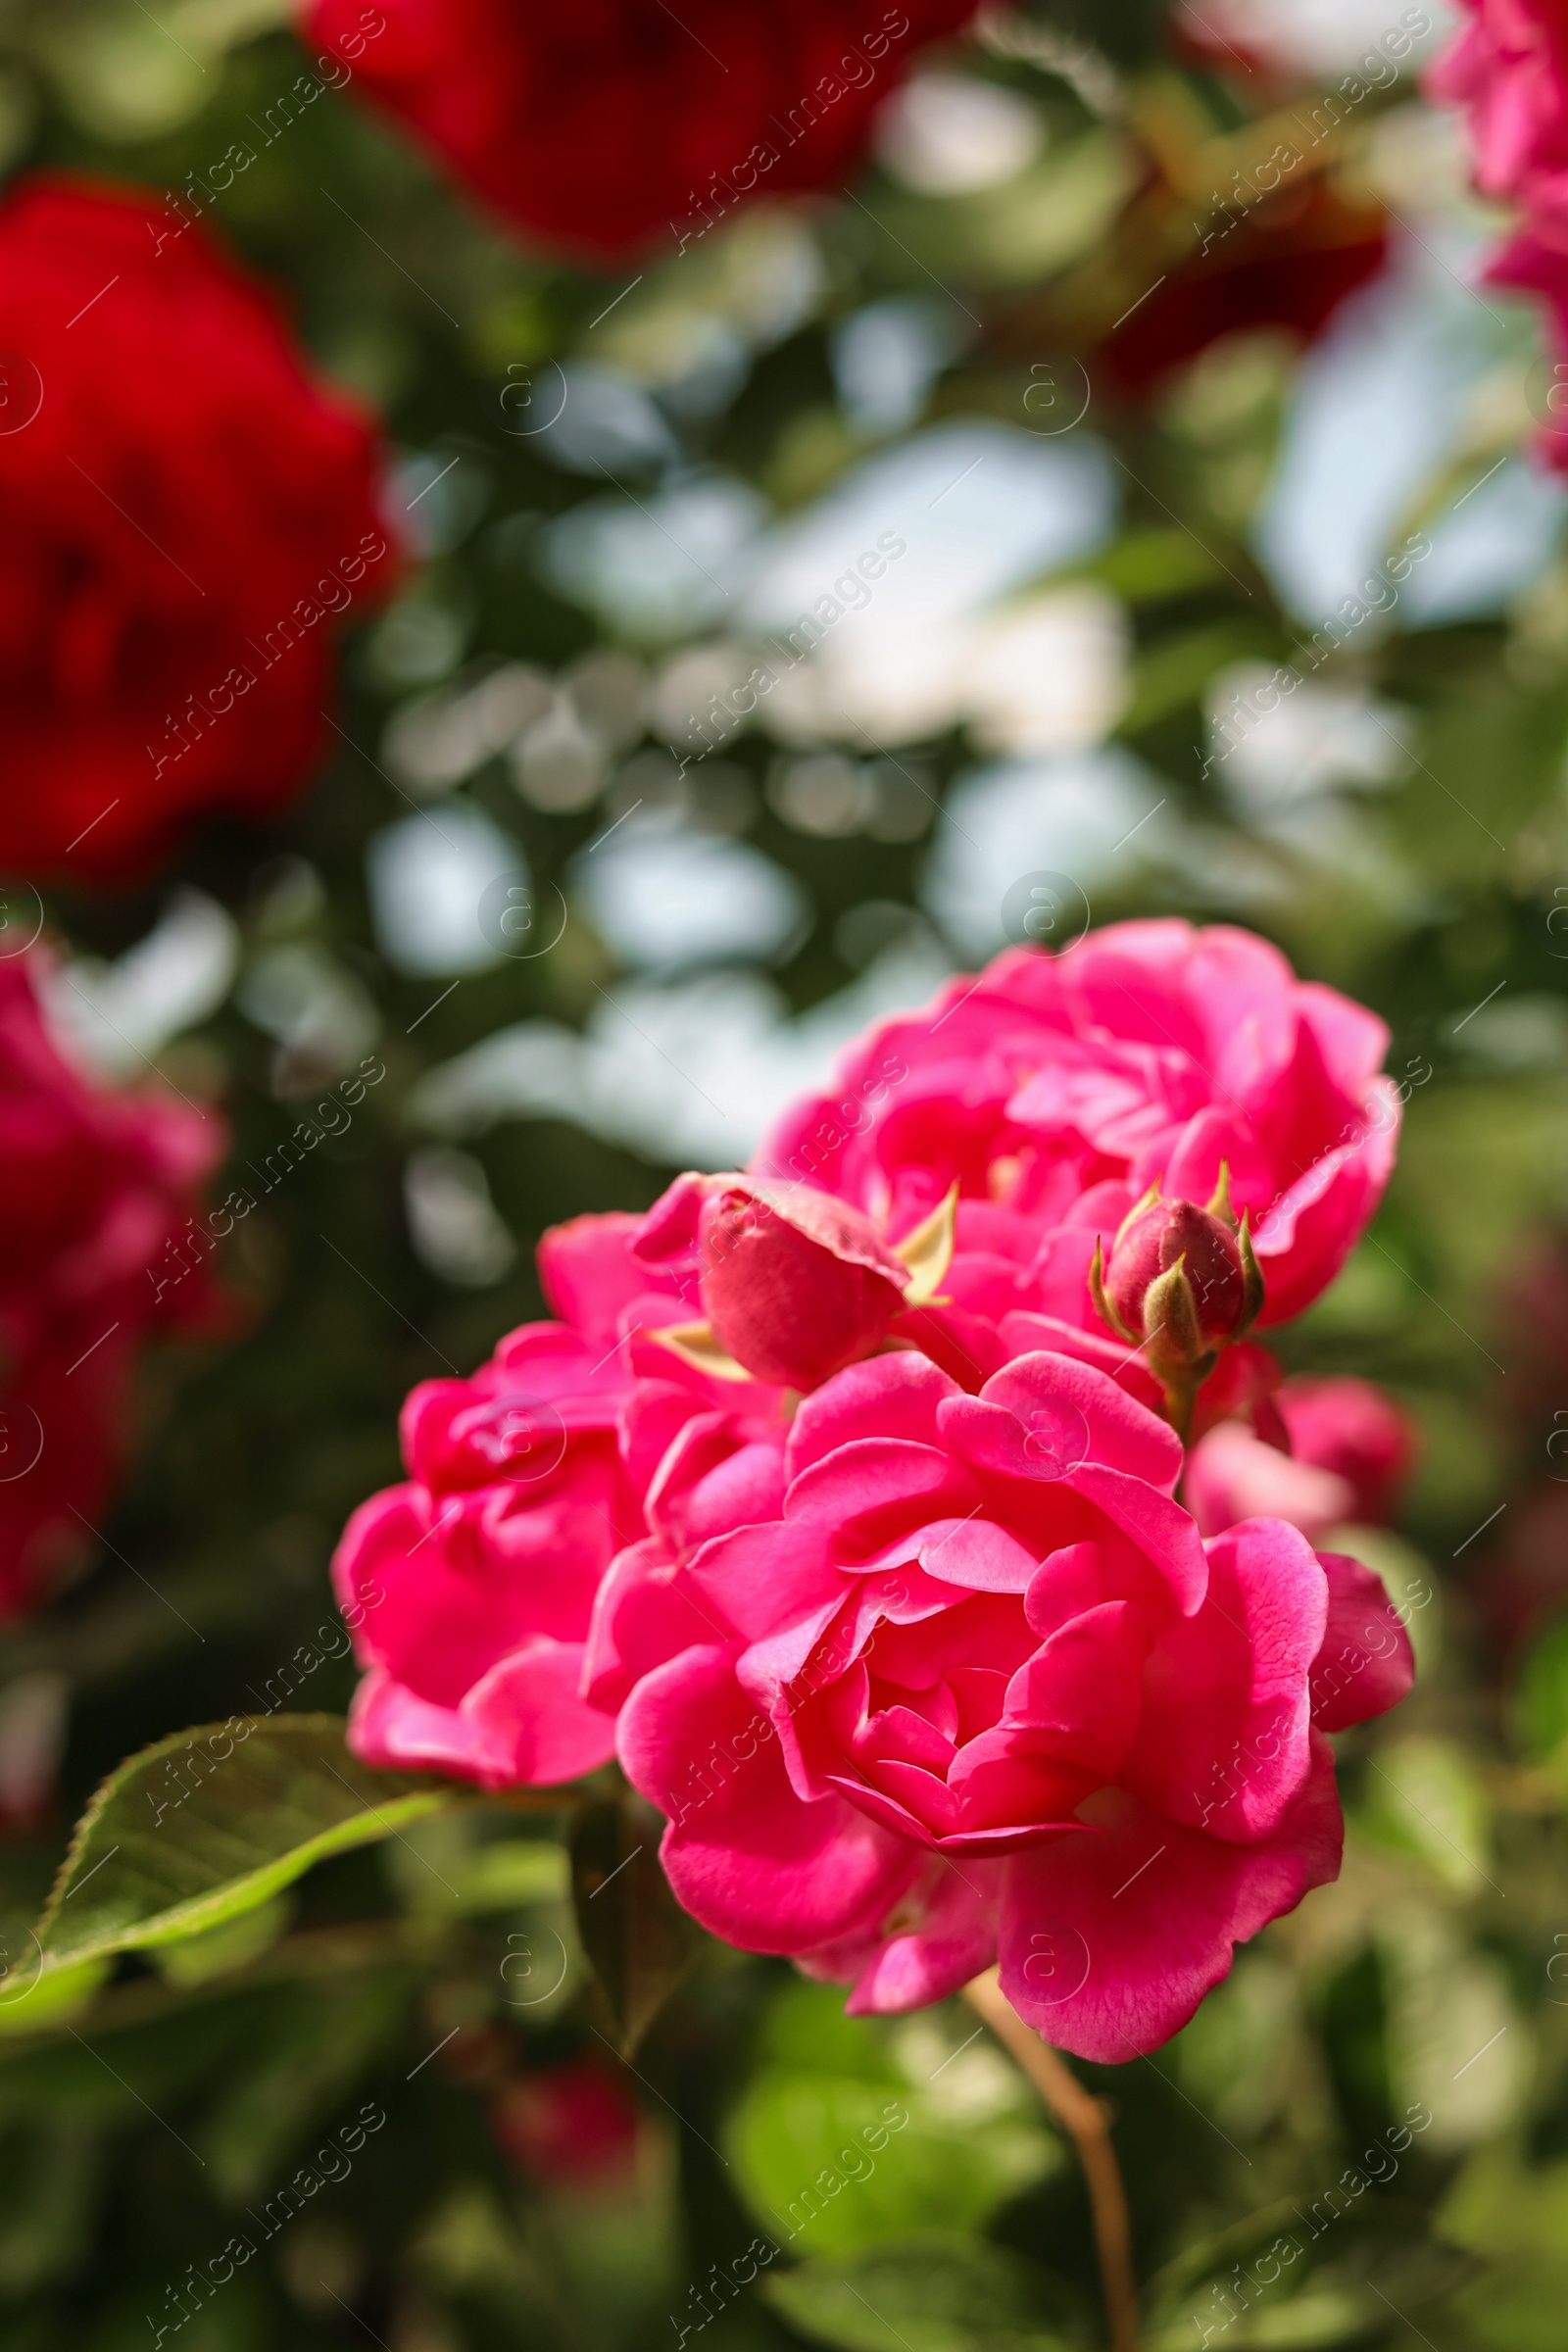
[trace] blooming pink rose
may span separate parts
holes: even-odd
[[[195,1225],[199,1184],[220,1158],[227,1141],[223,1121],[165,1093],[106,1088],[65,1058],[43,1025],[35,984],[45,958],[36,955],[0,960],[0,1617],[18,1613],[39,1600],[89,1540],[123,1458],[128,1386],[139,1349],[154,1327],[215,1323],[218,1308],[208,1270],[213,1238]]]
[[[1466,108],[1477,185],[1488,195],[1568,214],[1568,28],[1550,0],[1459,0],[1464,21],[1424,79],[1428,93],[1441,102]]]
[[[334,1583],[366,1673],[353,1701],[350,1743],[366,1762],[388,1768],[436,1768],[494,1787],[565,1782],[609,1759],[613,1726],[576,1695],[596,1584],[612,1554],[639,1530],[639,1509],[618,1463],[615,1418],[631,1383],[619,1349],[596,1368],[592,1345],[561,1325],[540,1324],[514,1333],[471,1380],[427,1381],[412,1393],[403,1410],[402,1443],[410,1482],[375,1494],[353,1514],[333,1559]]]
[[[1173,1432],[1096,1368],[1044,1352],[1021,1356],[974,1395],[910,1351],[879,1356],[841,1372],[803,1403],[789,1433],[783,1512],[715,1537],[640,1592],[645,1638],[663,1609],[667,1662],[644,1669],[621,1709],[618,1748],[629,1778],[668,1818],[663,1860],[676,1895],[701,1922],[742,1948],[793,1954],[815,1973],[855,1979],[852,2010],[900,2010],[947,1995],[1000,1953],[1004,1988],[1021,2015],[1054,2041],[1096,2060],[1117,2061],[1167,2039],[1229,1967],[1232,1947],[1337,1871],[1342,1829],[1329,1748],[1313,1722],[1312,1677],[1343,1601],[1377,1628],[1376,1656],[1341,1638],[1318,1713],[1338,1723],[1380,1711],[1408,1681],[1409,1647],[1385,1602],[1380,1616],[1354,1563],[1318,1560],[1298,1533],[1277,1521],[1250,1521],[1204,1545],[1172,1495],[1182,1455]]]
[[[1416,1459],[1415,1432],[1407,1414],[1373,1385],[1349,1376],[1287,1380],[1274,1396],[1288,1452],[1235,1421],[1223,1422],[1200,1439],[1190,1455],[1184,1493],[1203,1535],[1214,1535],[1242,1519],[1262,1515],[1286,1519],[1313,1541],[1338,1524],[1386,1524],[1394,1514],[1398,1491]]]
[[[544,1233],[537,1248],[538,1272],[547,1302],[555,1315],[587,1338],[611,1346],[627,1330],[674,1319],[695,1313],[695,1284],[689,1294],[664,1271],[654,1271],[633,1250],[645,1222],[641,1215],[619,1212],[581,1215]]]
[[[921,1345],[972,1350],[970,1317],[997,1325],[1010,1310],[1031,1310],[1105,1335],[1089,1304],[1086,1277],[1097,1236],[1106,1240],[1156,1178],[1167,1200],[1208,1201],[1225,1165],[1236,1212],[1247,1211],[1266,1292],[1260,1322],[1275,1325],[1302,1311],[1336,1274],[1376,1208],[1393,1162],[1400,1107],[1394,1087],[1378,1074],[1388,1034],[1375,1015],[1322,985],[1298,982],[1279,951],[1246,932],[1170,920],[1125,922],[1089,935],[1060,955],[1008,950],[976,980],[952,981],[925,1011],[886,1021],[847,1054],[830,1093],[795,1105],[766,1140],[756,1164],[767,1176],[803,1179],[855,1203],[895,1243],[958,1184],[957,1250],[943,1287],[953,1307],[921,1310]]]
[[[654,1533],[677,1544],[778,1507],[782,1425],[773,1392],[706,1378],[646,1336],[683,1312],[674,1285],[635,1261],[628,1245],[639,1219],[582,1217],[545,1237],[540,1255],[548,1295],[580,1306],[590,1329],[541,1322],[514,1332],[472,1378],[423,1382],[406,1400],[400,1429],[409,1481],[372,1496],[353,1514],[334,1557],[334,1583],[366,1672],[351,1709],[351,1745],[366,1762],[388,1768],[442,1770],[491,1788],[564,1783],[606,1762],[613,1751],[614,1717],[583,1696],[585,1646],[597,1592],[611,1561]],[[773,1467],[759,1488],[746,1484],[760,1457]],[[753,1438],[778,1419],[771,1444]]]
[[[1522,213],[1517,232],[1494,255],[1486,273],[1488,281],[1541,293],[1554,316],[1557,347],[1568,345],[1568,25],[1550,0],[1459,0],[1464,13],[1460,28],[1425,77],[1429,95],[1466,110],[1476,184],[1485,194],[1516,203]],[[1568,440],[1557,425],[1537,438],[1538,454],[1559,470],[1568,469]]]

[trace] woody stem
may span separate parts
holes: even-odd
[[[1051,2112],[1074,2141],[1086,2176],[1109,2331],[1109,2352],[1139,2352],[1141,2327],[1132,2267],[1131,2231],[1125,2190],[1109,2134],[1106,2107],[1088,2092],[1057,2054],[1018,2015],[1002,1990],[999,1970],[995,1966],[965,1985],[962,1994],[1032,2081]]]

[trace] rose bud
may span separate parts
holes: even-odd
[[[1214,1366],[1221,1348],[1245,1335],[1262,1305],[1263,1286],[1244,1217],[1238,1231],[1230,1217],[1227,1180],[1222,1170],[1219,1186],[1205,1209],[1186,1200],[1162,1200],[1154,1186],[1123,1220],[1106,1259],[1098,1242],[1089,1279],[1096,1310],[1130,1344],[1141,1345],[1147,1360],[1164,1386],[1174,1425],[1184,1432],[1196,1391]]]
[[[678,1329],[662,1335],[676,1345],[701,1340],[710,1368],[711,1342],[756,1379],[803,1391],[817,1387],[835,1372],[880,1348],[894,1319],[924,1286],[917,1254],[930,1254],[924,1226],[895,1252],[861,1212],[811,1188],[734,1174],[681,1177],[652,1209],[633,1249],[648,1263],[693,1267],[709,1331]],[[937,1213],[951,1232],[950,1203]]]

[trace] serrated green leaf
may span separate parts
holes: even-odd
[[[817,2259],[790,2272],[770,2272],[763,2283],[764,2297],[795,2327],[808,2337],[855,2352],[1057,2352],[1075,2338],[1063,2332],[1060,2316],[1043,2308],[1050,2286],[1018,2255],[984,2241],[924,2235],[835,2260]]]
[[[120,1767],[97,1790],[79,1824],[38,1929],[41,1979],[61,1966],[203,1935],[265,1903],[320,1859],[380,1838],[474,1793],[448,1784],[370,1771],[349,1753],[339,1717],[239,1718],[163,1740]]]

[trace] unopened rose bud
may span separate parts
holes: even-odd
[[[695,1260],[701,1304],[717,1345],[754,1378],[802,1391],[816,1387],[837,1370],[878,1349],[906,1301],[911,1270],[858,1210],[812,1189],[736,1175],[681,1177],[651,1212],[634,1248],[647,1262],[668,1264]]]
[[[1263,1297],[1262,1282],[1244,1218],[1239,1230],[1230,1219],[1227,1188],[1223,1180],[1206,1209],[1185,1200],[1162,1200],[1155,1188],[1135,1206],[1118,1230],[1107,1257],[1098,1244],[1089,1280],[1097,1311],[1131,1344],[1140,1345],[1150,1365],[1165,1387],[1177,1427],[1184,1427],[1195,1391],[1212,1369],[1220,1349],[1243,1337],[1257,1315]]]

